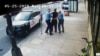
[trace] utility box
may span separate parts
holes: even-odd
[[[64,15],[67,16],[69,16],[70,12],[69,14],[69,11],[64,11]]]
[[[78,0],[68,0],[69,7],[69,11],[72,12],[78,12]]]

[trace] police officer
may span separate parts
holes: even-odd
[[[48,33],[48,29],[50,34],[50,35],[54,35],[52,33],[52,29],[51,20],[51,16],[50,9],[48,9],[48,11],[46,13],[45,18],[47,26],[45,33]]]
[[[63,13],[60,12],[62,11],[59,11],[58,16],[58,22],[59,20],[58,25],[58,29],[60,34],[61,32],[61,27],[59,26],[62,26],[62,32],[64,32],[64,22]]]
[[[53,30],[53,26],[55,28],[55,32],[57,32],[57,20],[58,12],[57,14],[56,9],[54,9],[54,12],[52,14],[52,32]]]

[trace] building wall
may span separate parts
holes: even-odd
[[[93,43],[93,50],[92,48],[94,56],[96,56],[96,52],[97,54],[99,52],[100,54],[100,1],[98,0],[88,0],[88,8],[89,22],[89,29],[90,27],[89,32],[92,34],[89,34],[89,38],[91,38],[93,42],[92,45]],[[91,51],[91,53],[92,53],[92,52]]]

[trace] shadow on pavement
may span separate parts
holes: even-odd
[[[10,41],[11,41],[9,36],[5,35],[4,37],[3,35],[1,39],[0,37],[0,56],[2,56],[8,52],[9,50],[11,53],[12,46]],[[30,32],[24,35],[19,36],[15,37],[17,44],[21,43],[20,42],[26,38],[28,38],[28,37],[31,33],[34,34],[31,32],[34,32],[41,27],[39,26],[41,25],[36,25],[35,27],[30,30]]]
[[[34,33],[31,32],[34,32],[40,28],[40,25],[37,25],[31,29],[27,34],[23,34],[19,36],[16,37],[16,39],[17,45],[19,43],[26,38],[28,38],[29,35]]]
[[[1,38],[0,41],[0,56],[2,56],[9,51],[11,47],[10,38],[6,36],[5,36]]]

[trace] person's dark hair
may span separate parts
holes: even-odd
[[[56,9],[53,10],[56,12]]]

